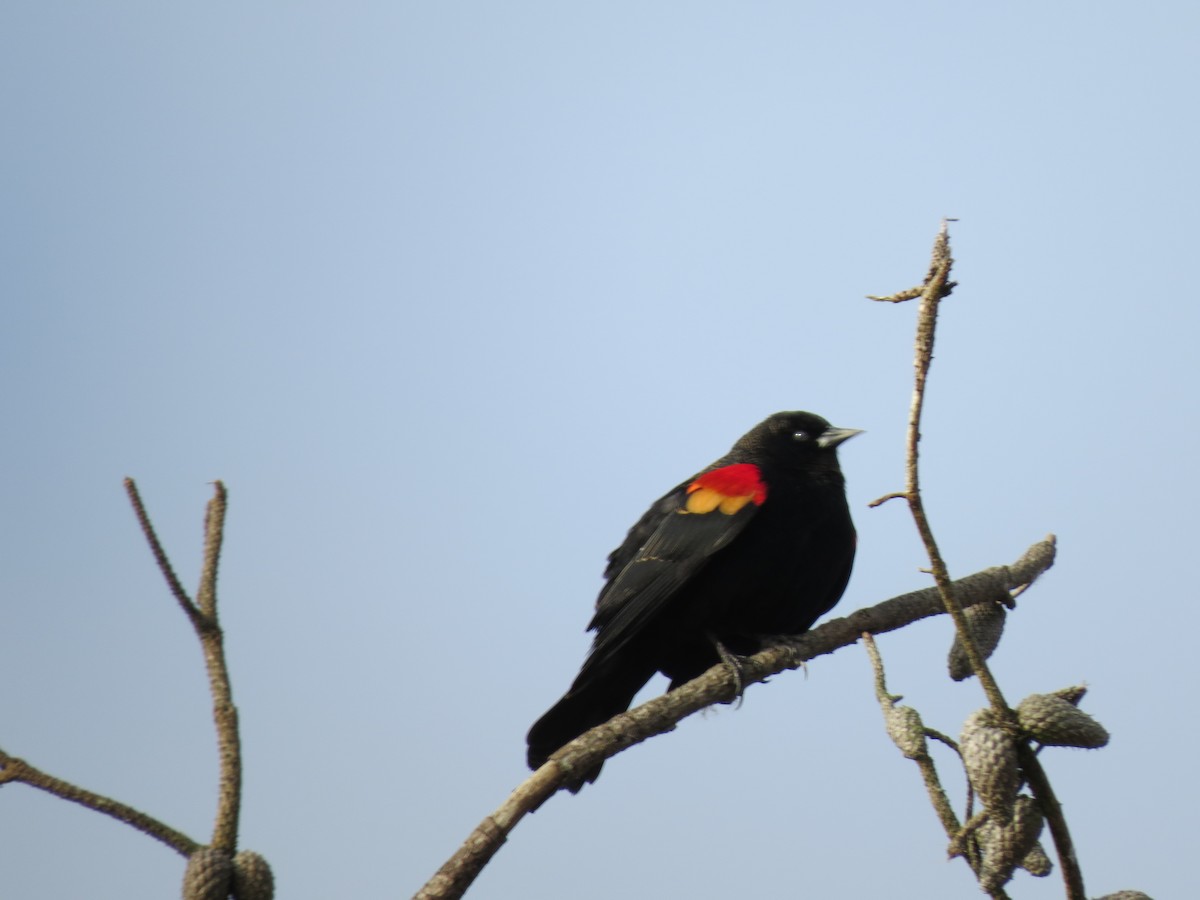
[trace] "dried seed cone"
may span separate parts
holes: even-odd
[[[987,820],[976,831],[975,838],[981,852],[981,866],[979,874],[979,882],[982,889],[991,895],[1010,880],[1015,868],[1015,861],[1012,857],[1011,848],[1001,835],[1006,826]]]
[[[233,859],[233,895],[236,900],[273,900],[274,894],[273,874],[269,865],[264,857],[257,853],[243,850],[238,852]]]
[[[1040,843],[1035,843],[1033,849],[1029,851],[1018,866],[1036,877],[1046,877],[1053,871],[1053,864]]]
[[[982,856],[981,884],[987,892],[995,891],[1010,880],[1015,869],[1036,846],[1044,821],[1041,809],[1033,798],[1023,794],[1016,800],[1011,821],[1007,823],[999,823],[990,819],[981,826],[977,834]]]
[[[1078,685],[1061,689],[1051,692],[1053,696],[1060,697],[1077,707],[1088,691],[1087,687],[1083,685]]]
[[[208,847],[204,847],[193,853],[188,861],[183,880],[182,895],[183,900],[227,900],[232,882],[233,872],[233,865],[229,854],[224,851]]]
[[[900,706],[887,709],[885,715],[887,733],[906,758],[913,759],[922,758],[927,755],[926,741],[923,723],[918,712],[910,706]]]
[[[1012,830],[1018,860],[1022,860],[1037,846],[1039,838],[1044,826],[1044,816],[1041,807],[1035,798],[1023,793],[1015,802]]]
[[[1006,608],[998,603],[986,601],[966,608],[963,612],[967,622],[968,629],[985,660],[991,656],[1001,639],[1006,619]],[[950,677],[955,681],[962,681],[973,674],[966,652],[957,633],[949,653],[948,666]]]
[[[1097,748],[1105,746],[1109,740],[1109,734],[1096,720],[1059,694],[1033,694],[1021,701],[1016,710],[1021,727],[1034,739],[1045,745],[1085,748]]]
[[[960,750],[969,781],[991,816],[992,820],[998,824],[1006,824],[1010,819],[1020,784],[1017,751],[1014,737],[1006,730],[998,726],[991,709],[982,709],[969,716],[960,737]]]

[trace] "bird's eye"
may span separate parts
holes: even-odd
[[[811,439],[809,433],[803,430],[799,430],[794,433],[793,438],[794,440],[803,442]]]

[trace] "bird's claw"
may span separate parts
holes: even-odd
[[[721,660],[731,671],[734,680],[735,694],[734,709],[740,708],[744,699],[745,684],[744,679],[744,669],[741,658],[728,650],[721,641],[713,639],[714,646]]]

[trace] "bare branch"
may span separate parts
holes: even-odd
[[[925,729],[926,736],[931,739],[936,740],[950,748],[957,754],[961,755],[959,748],[958,742],[938,730],[927,727]]]
[[[1081,869],[1077,859],[1073,842],[1062,808],[1036,753],[1026,741],[1018,741],[1017,747],[1021,770],[1041,808],[1055,844],[1056,853],[1059,858],[1069,900],[1085,900],[1086,896]]]
[[[206,507],[203,563],[195,604],[184,590],[154,530],[133,479],[125,478],[125,486],[143,532],[168,585],[191,623],[201,645],[209,681],[220,763],[219,798],[212,841],[212,847],[232,853],[236,850],[242,778],[238,715],[232,699],[232,691],[223,644],[223,634],[218,620],[216,585],[227,504],[227,493],[222,481],[214,482],[214,495]]]
[[[918,310],[915,345],[915,381],[907,432],[906,475],[905,493],[915,523],[931,563],[931,571],[946,608],[954,621],[958,642],[999,720],[1012,730],[1017,731],[1016,715],[1006,701],[979,648],[955,591],[926,514],[920,490],[919,471],[920,426],[927,378],[932,360],[939,304],[956,286],[948,279],[952,266],[947,221],[943,222],[934,244],[930,268],[919,294],[921,303]],[[1069,900],[1086,900],[1083,880],[1066,823],[1037,757],[1025,742],[1017,742],[1024,748],[1020,755],[1029,784],[1050,822]],[[887,298],[896,302],[916,296],[910,290]]]
[[[214,482],[214,495],[206,508],[204,560],[197,596],[203,624],[196,629],[202,645],[210,686],[220,762],[219,799],[211,846],[232,853],[236,850],[240,807],[242,773],[238,714],[232,698],[232,690],[217,611],[216,583],[227,503],[227,493],[222,481]]]
[[[867,299],[875,301],[896,303],[903,302],[920,297],[922,293],[923,287],[919,286],[900,291],[894,294],[885,296],[867,295]]]
[[[930,800],[948,838],[952,839],[960,832],[960,823],[942,786],[931,758],[925,749],[923,739],[920,743],[921,752],[913,754],[904,753],[917,764],[923,777]],[[883,661],[871,633],[863,633],[862,641],[870,660],[874,675],[876,697],[886,718],[894,707],[895,699],[887,690]],[[972,868],[977,870],[977,861],[972,859]]]
[[[735,701],[736,681],[728,666],[719,664],[686,685],[621,714],[572,741],[551,756],[550,760],[518,787],[496,811],[484,819],[463,844],[415,896],[417,900],[460,898],[523,816],[535,810],[577,773],[586,771],[628,747],[671,730],[682,719],[714,704]],[[947,612],[937,588],[927,588],[896,597],[826,623],[796,638],[788,638],[744,660],[740,680],[748,686],[856,642],[864,631],[878,634],[902,628],[916,621]],[[988,569],[954,582],[953,588],[963,606],[994,600],[1019,586],[1030,584],[1054,563],[1055,545],[1053,535],[1031,546],[1013,565]]]
[[[148,543],[157,564],[166,581],[171,592],[193,625],[198,623],[199,611],[177,577],[152,525],[134,480],[127,476],[123,482],[144,536]]]
[[[227,492],[222,482],[218,480],[214,484],[214,496],[206,506],[204,552],[202,568],[197,595],[197,605],[202,613],[211,619],[216,619],[216,585],[220,554],[223,542],[223,532],[227,501]]]
[[[0,784],[11,783],[23,783],[126,823],[140,831],[172,848],[185,857],[189,856],[201,845],[186,835],[126,804],[87,790],[43,772],[24,761],[0,751]]]
[[[932,360],[939,303],[948,295],[954,286],[949,277],[953,262],[950,250],[947,222],[943,221],[934,245],[930,268],[921,290],[916,335],[915,381],[906,437],[906,487],[904,492],[917,528],[930,560],[931,572],[953,619],[966,655],[993,707],[1000,711],[1008,710],[1008,706],[975,641],[960,607],[949,588],[950,576],[926,515],[920,490],[919,453],[920,428],[927,378]]]

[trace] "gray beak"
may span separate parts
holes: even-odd
[[[859,434],[863,433],[861,429],[843,428],[831,427],[818,437],[816,442],[818,446],[824,449],[830,449],[835,448],[845,441]]]

